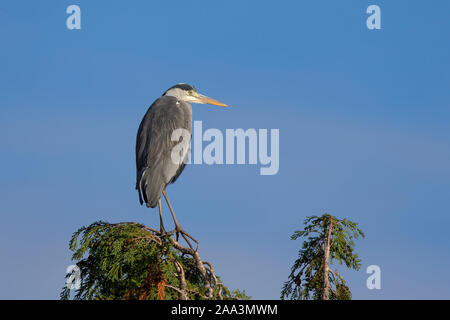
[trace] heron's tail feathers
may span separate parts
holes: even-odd
[[[137,186],[140,201],[141,205],[145,202],[147,207],[155,208],[157,205],[159,199],[165,186],[162,179],[156,175],[152,174],[152,170],[148,170],[146,167],[143,172],[140,180]]]

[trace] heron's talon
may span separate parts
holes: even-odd
[[[171,235],[175,234],[176,236],[176,240],[178,243],[179,237],[180,233],[182,237],[186,242],[192,250],[196,251],[198,251],[198,241],[186,232],[180,227],[179,226],[166,234]],[[189,239],[190,239],[196,243],[196,247],[195,250],[194,249]]]

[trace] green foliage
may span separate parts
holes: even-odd
[[[180,287],[180,278],[177,269],[177,263],[182,266],[185,273],[187,299],[203,299],[205,295],[205,281],[198,269],[192,257],[177,250],[168,236],[158,236],[149,228],[141,224],[129,223],[110,224],[106,222],[99,221],[80,229],[74,233],[69,246],[73,254],[72,258],[81,271],[81,287],[75,291],[74,299],[88,300],[93,299],[179,299],[179,292],[175,289]],[[216,285],[212,297],[217,300],[221,296],[225,299],[249,299],[244,292],[237,291],[231,292],[225,287]],[[62,299],[70,299],[70,290],[65,286],[60,295]],[[219,283],[221,278],[217,277]]]
[[[317,300],[321,298],[321,294],[324,284],[323,278],[324,256],[324,241],[327,237],[327,232],[332,222],[332,230],[330,238],[330,252],[329,261],[331,265],[336,259],[340,265],[344,264],[349,269],[359,270],[361,266],[361,260],[354,251],[355,244],[354,240],[360,237],[364,237],[364,233],[357,227],[357,223],[344,219],[341,220],[329,214],[325,214],[319,217],[317,216],[309,216],[304,222],[305,226],[303,231],[295,231],[291,237],[292,241],[301,238],[306,238],[299,252],[298,257],[291,269],[291,273],[288,279],[284,284],[281,294],[281,299],[313,299]],[[337,270],[332,271],[330,267],[329,280],[331,285],[329,298],[333,300],[351,300],[351,293],[345,281]]]

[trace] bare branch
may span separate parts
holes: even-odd
[[[186,292],[186,286],[185,273],[183,268],[181,264],[177,261],[175,261],[175,266],[177,270],[179,277],[180,284],[179,293],[179,299],[182,300],[188,300],[188,298]]]

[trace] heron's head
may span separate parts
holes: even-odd
[[[226,107],[227,105],[223,103],[211,98],[201,94],[192,86],[184,83],[180,83],[168,89],[162,96],[171,96],[175,97],[180,100],[190,103],[207,104],[222,106]]]

